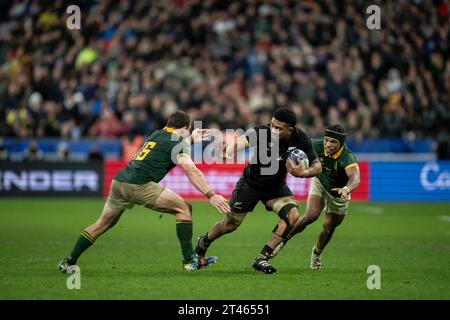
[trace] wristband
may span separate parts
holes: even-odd
[[[346,191],[347,194],[350,194],[350,189],[346,186],[345,185],[342,189]]]
[[[206,197],[209,199],[215,195],[215,192],[211,190],[206,193]]]

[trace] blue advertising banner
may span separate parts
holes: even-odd
[[[440,161],[438,162],[397,162],[393,163],[381,162],[374,162],[370,163],[370,189],[369,196],[370,200],[379,201],[395,201],[399,200],[422,201],[450,201],[450,161]]]

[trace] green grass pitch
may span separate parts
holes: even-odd
[[[247,218],[238,230],[217,240],[209,250],[209,254],[220,256],[217,264],[193,273],[186,273],[181,266],[181,254],[176,236],[174,216],[165,215],[159,220],[159,214],[141,207],[126,211],[116,226],[100,238],[78,261],[81,271],[81,290],[69,290],[66,286],[67,275],[61,274],[56,267],[59,260],[69,252],[82,229],[96,219],[103,206],[103,199],[2,199],[0,203],[0,299],[288,299],[450,299],[450,203],[351,203],[349,214],[322,255],[323,270],[308,270],[310,251],[320,230],[323,217],[293,239],[272,263],[279,269],[275,275],[268,275],[254,271],[250,265],[270,234],[277,220],[275,214],[266,212],[260,204]],[[222,216],[206,203],[194,203],[194,240]],[[381,270],[381,289],[368,290],[366,283],[369,275],[366,270],[369,265],[378,265]]]

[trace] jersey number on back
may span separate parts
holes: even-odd
[[[133,160],[141,161],[145,159],[145,158],[154,147],[155,147],[156,143],[157,142],[151,141],[149,141],[145,143],[132,159]]]

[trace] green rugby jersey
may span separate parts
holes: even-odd
[[[152,181],[157,182],[163,179],[166,174],[177,164],[173,162],[171,155],[173,150],[177,153],[186,153],[190,155],[190,145],[184,141],[183,138],[176,134],[172,128],[166,127],[164,129],[154,131],[146,141],[141,148],[125,167],[114,176],[115,180],[122,182],[141,185]]]
[[[314,139],[312,143],[322,165],[322,172],[317,177],[328,193],[335,197],[340,195],[336,192],[330,190],[333,188],[341,188],[345,186],[349,179],[345,171],[346,168],[358,165],[357,164],[356,159],[354,155],[345,144],[338,152],[331,156],[326,155],[322,139],[318,140]]]

